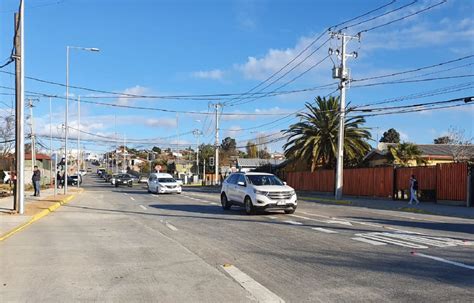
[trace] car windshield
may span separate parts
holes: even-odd
[[[282,181],[275,176],[273,175],[247,175],[248,180],[249,178],[250,183],[257,186],[268,185],[277,185],[281,186],[284,185]]]
[[[158,182],[163,183],[172,183],[177,182],[172,178],[158,178]]]

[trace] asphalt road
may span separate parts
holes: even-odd
[[[0,298],[4,301],[84,301],[225,302],[274,301],[279,299],[290,302],[472,302],[474,290],[474,224],[472,220],[363,208],[327,205],[301,201],[294,216],[276,212],[249,216],[237,207],[225,212],[219,205],[219,194],[186,187],[182,195],[152,195],[140,186],[115,188],[92,176],[86,176],[84,186],[87,190],[81,197],[0,244]]]

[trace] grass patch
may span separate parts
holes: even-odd
[[[342,205],[352,205],[352,202],[347,200],[337,200],[325,198],[313,197],[299,197],[299,199],[304,200],[306,200],[318,202],[335,204]]]

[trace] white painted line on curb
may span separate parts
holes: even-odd
[[[315,227],[311,229],[314,230],[326,233],[330,233],[335,234],[333,233],[337,233],[339,232],[323,228]]]
[[[434,260],[445,263],[472,270],[474,270],[474,266],[472,266],[457,262],[453,261],[452,261],[438,257],[424,254],[422,253],[412,252],[412,255],[417,256],[418,256]]]
[[[295,221],[289,220],[285,220],[287,221],[283,221],[283,222],[294,225],[302,225],[303,223]]]
[[[386,245],[386,243],[376,241],[367,239],[366,238],[356,237],[351,239],[354,240],[370,244],[378,246],[382,245]]]
[[[178,229],[174,226],[171,224],[167,222],[165,224],[169,229],[173,231],[177,231]]]
[[[225,265],[221,267],[238,283],[252,295],[258,302],[262,303],[279,302],[284,303],[285,301],[274,293],[256,281],[233,265]]]
[[[130,198],[131,200],[135,201],[135,198],[131,197]]]
[[[145,206],[141,205],[139,205],[143,210],[147,210],[147,208]]]

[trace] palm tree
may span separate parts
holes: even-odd
[[[283,132],[290,136],[288,142],[283,146],[285,150],[285,156],[291,161],[300,160],[307,161],[311,166],[311,171],[314,171],[318,166],[322,166],[332,168],[336,163],[339,123],[339,98],[335,97],[325,98],[317,97],[314,105],[306,103],[307,112],[296,114],[300,118],[300,122],[290,125],[289,129]],[[370,150],[370,146],[367,142],[371,137],[370,133],[367,128],[360,127],[366,122],[364,118],[360,116],[354,116],[346,118],[345,125],[344,148],[344,159],[351,162],[358,162]],[[350,112],[350,109],[345,112]]]
[[[416,161],[417,165],[425,163],[425,160],[421,158],[422,153],[418,146],[414,144],[406,142],[398,144],[394,146],[389,146],[389,150],[393,158],[393,162],[402,166],[409,166],[411,161]]]

